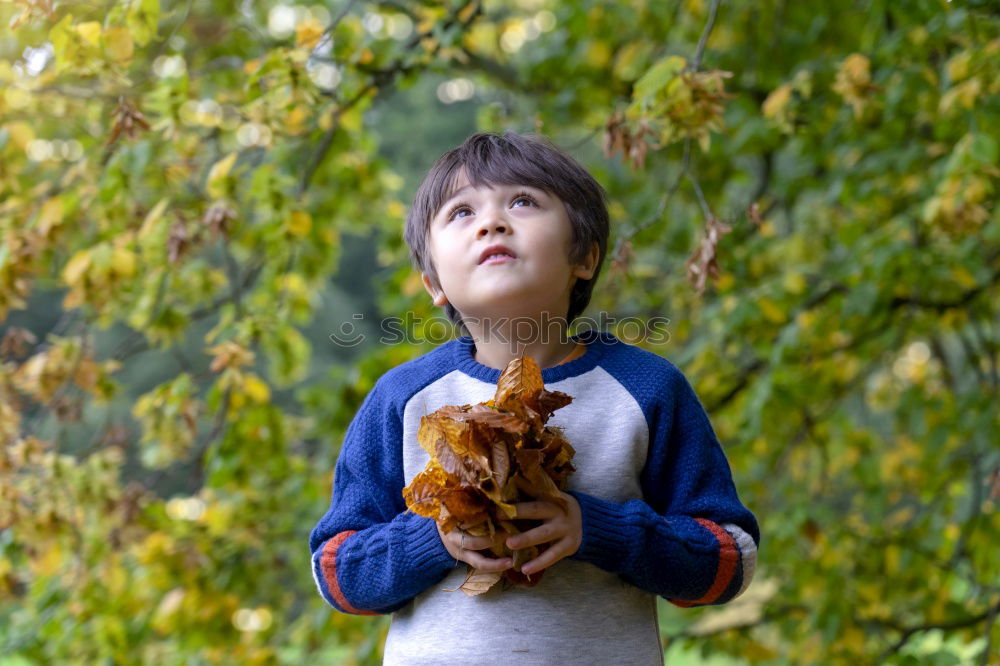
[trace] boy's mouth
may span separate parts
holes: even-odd
[[[479,264],[484,264],[505,263],[511,261],[516,258],[516,253],[505,246],[501,245],[492,245],[483,250],[479,259]]]

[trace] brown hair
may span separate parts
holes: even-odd
[[[578,278],[572,289],[566,324],[570,324],[588,305],[607,250],[609,225],[605,190],[575,159],[552,144],[546,137],[536,134],[519,134],[505,130],[504,134],[481,132],[471,135],[459,146],[441,156],[426,175],[416,192],[405,222],[404,238],[409,247],[411,261],[418,271],[427,273],[433,284],[440,284],[428,250],[430,222],[443,204],[452,197],[460,173],[464,170],[472,186],[500,184],[519,184],[534,187],[559,197],[565,203],[572,229],[570,263],[583,263],[595,241],[599,248],[599,257],[593,276],[586,280]],[[443,307],[450,320],[468,334],[457,310],[449,302]]]

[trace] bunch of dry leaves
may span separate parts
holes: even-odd
[[[528,355],[510,361],[500,376],[494,399],[474,405],[445,406],[423,417],[416,438],[432,459],[402,492],[407,506],[414,513],[435,519],[446,534],[457,527],[474,536],[493,536],[498,529],[512,535],[536,527],[540,521],[517,519],[514,504],[524,501],[546,500],[567,508],[566,500],[560,494],[574,468],[571,461],[575,451],[557,427],[544,425],[552,413],[573,401],[566,393],[545,390],[538,363]],[[490,550],[494,557],[512,556],[514,567],[503,572],[484,572],[472,568],[460,589],[471,596],[483,593],[504,577],[513,583],[532,587],[539,582],[544,570],[529,576],[519,571],[522,565],[536,557],[548,544],[511,551],[504,545],[496,545]]]

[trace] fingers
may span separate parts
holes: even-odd
[[[530,501],[515,504],[516,514],[516,519],[546,519],[566,514],[559,505],[552,502],[542,501]]]
[[[496,532],[493,538],[486,536],[473,536],[466,533],[463,535],[460,530],[454,530],[448,536],[452,543],[460,549],[474,551],[487,549],[496,544],[503,544],[508,535],[504,532]]]
[[[504,571],[511,568],[514,565],[512,559],[508,557],[502,558],[494,558],[485,556],[475,551],[465,550],[459,559],[482,571]]]
[[[529,575],[546,568],[554,564],[571,553],[566,545],[567,540],[563,539],[555,543],[534,559],[522,565],[521,572],[527,575]]]
[[[509,537],[505,542],[507,547],[515,550],[552,541],[565,535],[565,528],[555,521],[550,521],[520,534]]]

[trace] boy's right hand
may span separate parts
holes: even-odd
[[[501,531],[496,532],[492,539],[488,536],[479,537],[468,534],[457,528],[448,533],[442,532],[440,524],[435,522],[440,537],[447,551],[457,560],[464,562],[481,571],[503,571],[513,567],[513,561],[511,557],[496,558],[487,556],[477,551],[489,549],[494,546],[503,546],[508,535]]]

